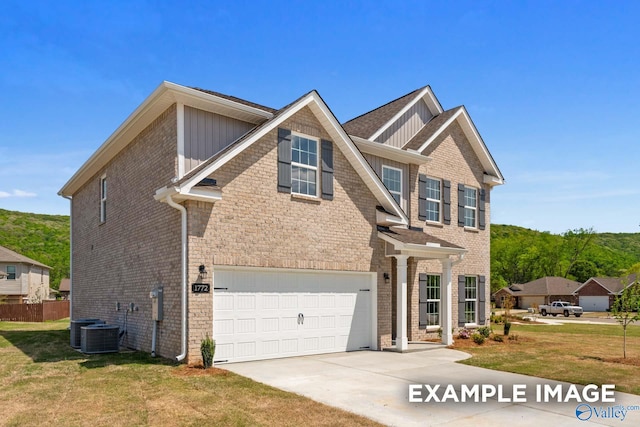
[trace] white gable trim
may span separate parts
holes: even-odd
[[[187,192],[201,180],[208,177],[213,173],[281,124],[303,108],[308,106],[339,148],[370,190],[385,209],[397,216],[399,224],[409,224],[409,219],[396,202],[352,141],[349,137],[316,91],[312,91],[292,105],[284,112],[268,123],[248,138],[235,146],[198,172],[182,184],[178,192]]]
[[[373,134],[373,135],[368,138],[373,141],[398,120],[420,100],[424,99],[429,109],[434,116],[444,112],[439,102],[431,90],[431,87],[427,86],[410,102],[386,123]]]
[[[504,184],[504,179],[502,175],[489,152],[487,147],[470,118],[465,107],[463,106],[450,118],[428,139],[420,147],[417,151],[421,153],[437,138],[441,135],[444,130],[450,126],[453,122],[457,120],[484,168],[485,173],[490,177],[483,181],[491,186]]]
[[[379,157],[404,163],[420,165],[431,161],[432,159],[417,152],[412,150],[405,150],[388,145],[372,141],[356,136],[350,135],[351,138],[361,152],[374,155]]]
[[[183,104],[207,111],[214,112],[257,124],[273,117],[272,113],[247,105],[173,83],[164,81],[144,100],[75,173],[58,193],[62,196],[72,196],[85,183],[105,166],[143,130],[168,108],[174,104]]]

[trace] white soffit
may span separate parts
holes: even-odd
[[[369,140],[359,137],[350,135],[350,136],[361,152],[374,155],[379,157],[396,161],[403,163],[415,164],[417,165],[424,164],[432,160],[428,157],[423,155],[416,151],[410,150],[405,150]]]
[[[71,196],[87,181],[123,149],[143,130],[168,108],[175,103],[179,103],[253,123],[260,123],[272,117],[272,113],[210,94],[173,83],[164,81],[144,100],[92,155],[68,181],[57,194],[65,196]]]
[[[377,138],[386,130],[398,120],[420,100],[424,100],[433,116],[443,113],[443,110],[439,102],[431,90],[430,86],[426,86],[418,95],[386,123],[381,127],[372,135],[367,139],[374,140]]]
[[[463,105],[459,110],[440,127],[417,151],[421,153],[450,125],[457,120],[486,172],[490,176],[489,180],[485,179],[485,183],[492,185],[499,185],[504,184],[504,179],[476,128]]]

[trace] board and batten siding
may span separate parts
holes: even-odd
[[[433,116],[424,101],[420,100],[406,112],[394,123],[379,136],[375,141],[388,145],[400,148],[410,140]]]
[[[184,152],[185,172],[189,171],[210,157],[222,150],[254,127],[254,124],[187,106],[184,107],[184,124],[185,128],[184,143]]]
[[[405,213],[410,214],[407,210],[408,205],[407,201],[407,197],[409,197],[409,169],[408,165],[395,161],[383,158],[367,153],[362,153],[382,182],[382,167],[387,166],[402,170],[402,201],[401,206]]]

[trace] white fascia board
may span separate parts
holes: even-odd
[[[432,160],[432,159],[413,150],[405,150],[379,143],[359,137],[350,135],[351,138],[361,152],[374,155],[383,158],[400,162],[402,163],[419,165],[424,164]]]
[[[455,121],[459,120],[461,127],[484,168],[486,173],[491,177],[489,183],[485,177],[485,182],[493,186],[504,184],[504,179],[502,175],[493,160],[485,144],[470,118],[464,105],[450,118],[428,139],[422,145],[417,151],[421,153],[446,129]]]
[[[394,116],[374,133],[373,135],[369,137],[370,140],[374,140],[377,138],[411,108],[420,100],[426,97],[425,101],[428,107],[432,108],[436,108],[436,112],[432,111],[431,112],[434,116],[443,112],[442,108],[432,92],[429,86],[427,86],[410,102]]]
[[[175,103],[181,103],[210,111],[223,109],[225,114],[237,117],[250,122],[258,123],[274,116],[272,113],[197,90],[169,82],[163,81],[127,118],[91,156],[69,180],[57,194],[64,196],[71,196],[89,179],[109,162],[112,158],[132,141],[137,135],[170,106]]]
[[[376,222],[378,225],[389,226],[397,226],[406,225],[400,217],[384,212],[377,210],[376,213]]]
[[[485,174],[483,179],[484,183],[489,184],[491,187],[504,184],[504,180],[498,177],[492,175],[486,174]]]
[[[166,198],[170,196],[174,201],[179,202],[186,200],[193,200],[214,203],[217,201],[222,199],[222,193],[220,189],[206,189],[205,187],[199,188],[192,188],[188,190],[174,186],[170,187],[164,187],[156,190],[154,198],[159,201],[164,202]]]
[[[280,115],[246,140],[236,146],[197,173],[182,185],[182,188],[188,190],[203,179],[209,176],[214,172],[292,116],[305,106],[309,106],[316,115],[320,123],[324,126],[334,140],[333,142],[339,145],[344,154],[369,188],[386,210],[393,212],[400,218],[403,224],[409,224],[409,219],[398,205],[354,144],[323,101],[316,92],[313,91],[306,96],[290,106],[288,110]]]
[[[386,210],[396,214],[402,221],[402,225],[409,225],[409,219],[405,213],[392,196],[360,151],[349,137],[328,107],[315,91],[312,94],[315,101],[310,107],[317,107],[323,112],[324,121],[319,116],[319,121],[324,124],[328,131],[334,138],[334,142],[341,144],[343,154],[348,158],[354,168],[374,195]]]
[[[419,258],[432,259],[445,259],[452,255],[461,255],[467,253],[468,249],[440,247],[424,245],[403,243],[381,232],[378,232],[378,237],[384,241],[393,245],[394,249],[398,251],[402,254]]]

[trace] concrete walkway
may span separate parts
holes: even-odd
[[[421,352],[404,353],[367,351],[321,355],[221,365],[226,369],[269,385],[306,396],[314,400],[359,414],[390,426],[533,426],[548,425],[554,427],[596,425],[629,426],[640,425],[640,396],[615,392],[615,403],[589,403],[593,413],[588,421],[580,421],[575,414],[579,404],[574,399],[569,403],[538,403],[535,390],[537,386],[562,384],[550,380],[462,365],[454,362],[470,357],[466,353],[448,349],[435,349]],[[499,402],[497,397],[491,397],[484,403],[454,403],[451,398],[445,403],[409,403],[409,384],[442,385],[437,394],[442,399],[444,389],[451,383],[460,397],[461,384],[471,387],[476,384],[502,385],[505,399],[511,399],[514,384],[526,386],[526,403]],[[606,410],[617,405],[638,406],[637,410],[626,412],[625,419],[597,416],[593,410]],[[430,394],[424,390],[421,394],[423,400]],[[578,411],[583,419],[590,414]],[[570,384],[563,384],[563,390],[568,390]],[[608,414],[615,415],[613,409]]]

